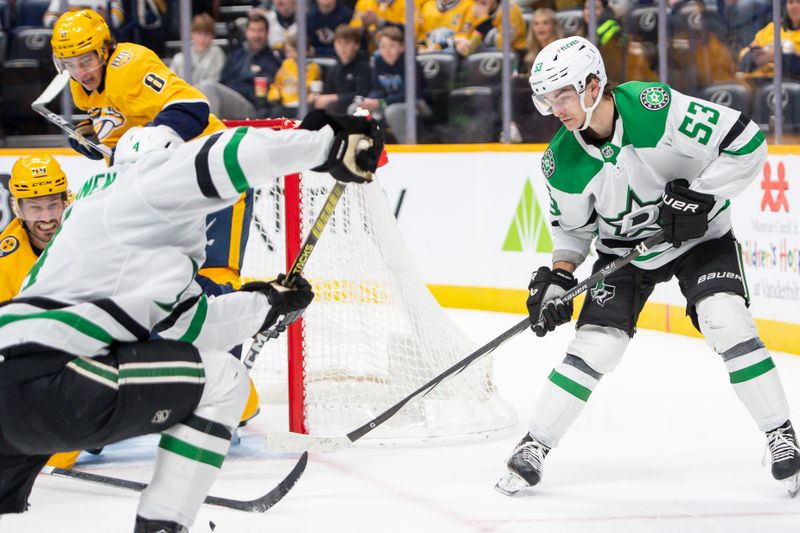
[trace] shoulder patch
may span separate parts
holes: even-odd
[[[541,166],[545,178],[549,179],[553,174],[555,170],[555,161],[552,149],[548,147],[544,153],[542,157]]]
[[[649,87],[642,91],[639,98],[642,106],[651,111],[656,111],[662,109],[668,105],[670,100],[670,95],[664,88],[655,86],[656,87]]]
[[[118,68],[130,62],[133,58],[133,54],[128,51],[120,51],[117,55],[111,62],[111,67]]]
[[[19,242],[17,238],[13,236],[6,236],[0,243],[0,257],[4,257],[10,255],[19,248]]]

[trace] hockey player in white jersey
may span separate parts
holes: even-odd
[[[344,181],[369,181],[383,146],[379,130],[372,120],[358,117],[337,117],[322,111],[310,112],[298,130],[232,129],[185,143],[171,130],[162,126],[130,129],[117,145],[113,167],[88,179],[66,211],[61,227],[32,269],[20,294],[0,307],[0,514],[25,512],[35,477],[53,452],[96,447],[138,435],[161,433],[152,482],[141,496],[134,532],[185,532],[192,523],[224,459],[248,394],[248,379],[244,366],[226,350],[274,323],[279,316],[305,308],[313,297],[309,283],[298,277],[292,290],[265,281],[244,286],[241,291],[216,297],[206,297],[193,279],[205,256],[205,215],[233,204],[245,189],[263,184],[272,177],[315,168]],[[356,154],[355,146],[366,139],[371,147]],[[161,339],[151,338],[151,330],[159,331]]]
[[[542,169],[549,193],[554,249],[551,267],[542,266],[532,275],[527,303],[532,326],[539,337],[571,319],[572,305],[558,298],[577,284],[572,272],[585,260],[593,240],[599,256],[593,267],[595,272],[644,239],[662,230],[668,240],[590,289],[578,319],[576,335],[567,347],[565,360],[553,369],[534,407],[526,434],[507,461],[508,473],[496,484],[499,490],[509,495],[541,481],[543,461],[577,418],[602,376],[615,368],[635,331],[638,315],[657,283],[676,277],[687,301],[686,312],[713,350],[723,358],[733,389],[761,431],[766,433],[774,477],[785,482],[792,496],[798,492],[800,455],[779,373],[759,336],[748,307],[748,291],[741,265],[739,247],[731,228],[729,203],[761,172],[767,153],[765,138],[756,125],[740,112],[680,93],[661,83],[629,82],[615,88],[609,87],[599,51],[584,38],[574,37],[554,41],[537,54],[530,79],[535,105],[542,114],[554,114],[564,124],[543,154]]]

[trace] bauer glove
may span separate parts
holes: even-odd
[[[528,310],[531,328],[537,336],[542,337],[548,332],[554,331],[555,327],[570,321],[573,309],[572,301],[563,302],[559,299],[569,290],[576,286],[577,282],[571,273],[562,269],[552,270],[548,267],[542,265],[533,275],[528,287],[529,295],[526,303]]]
[[[672,243],[675,248],[679,247],[682,242],[701,237],[708,231],[708,214],[715,204],[714,196],[690,190],[688,180],[680,179],[668,183],[663,194],[663,202],[660,208],[658,223],[664,231],[666,241]]]
[[[284,285],[286,274],[280,274],[276,280],[269,282],[257,281],[244,284],[239,290],[246,292],[260,292],[266,295],[271,307],[259,331],[264,332],[276,325],[281,326],[280,332],[298,318],[313,299],[314,295],[309,282],[300,276],[294,278],[292,288]]]
[[[334,138],[326,161],[312,170],[320,172],[329,172],[337,181],[347,182],[366,183],[373,180],[384,145],[383,135],[378,123],[372,118],[356,116],[338,115],[325,110],[313,110],[306,115],[299,127],[300,129],[317,130],[330,125],[334,132]]]

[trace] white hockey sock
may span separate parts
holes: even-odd
[[[200,507],[218,474],[228,450],[233,429],[237,426],[249,393],[249,381],[244,366],[230,354],[219,352],[200,351],[205,370],[206,382],[200,402],[194,413],[180,423],[162,433],[156,458],[155,469],[151,483],[143,493],[136,513],[147,519],[173,521],[186,526],[191,526]]]
[[[722,356],[727,368],[734,391],[747,409],[761,431],[769,431],[784,423],[789,417],[789,408],[782,384],[772,358],[759,337],[755,323],[745,304],[744,299],[737,295],[729,293],[716,293],[700,300],[697,305],[698,322],[709,346]]]
[[[774,429],[789,419],[789,407],[780,378],[773,361],[760,339],[754,338],[739,344],[722,353],[730,378],[731,383],[737,395],[749,412],[760,430],[764,432]]]
[[[154,475],[151,483],[142,496],[137,514],[150,519],[174,521],[187,526],[192,524],[201,504],[218,474],[230,445],[231,431],[223,426],[197,416],[193,415],[184,422],[162,433],[156,458]]]
[[[555,447],[585,406],[588,399],[598,383],[602,375],[589,367],[581,358],[571,355],[567,355],[563,362],[553,369],[534,407],[529,423],[529,433],[540,442],[551,448]]]

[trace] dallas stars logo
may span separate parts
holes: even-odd
[[[658,218],[659,210],[660,197],[653,201],[649,202],[641,200],[632,189],[628,187],[625,209],[618,213],[616,217],[610,218],[599,216],[603,221],[614,228],[614,232],[616,236],[635,237],[644,231],[659,229],[655,223]]]
[[[604,304],[614,298],[616,286],[607,284],[601,279],[594,288],[590,289],[590,295],[593,301],[604,308]]]
[[[664,89],[660,87],[651,87],[644,90],[640,95],[640,102],[645,108],[652,111],[659,110],[667,106],[670,100],[669,93]]]
[[[543,155],[542,159],[541,164],[542,171],[545,177],[549,179],[554,172],[555,168],[555,163],[554,156],[552,151],[549,147]]]

